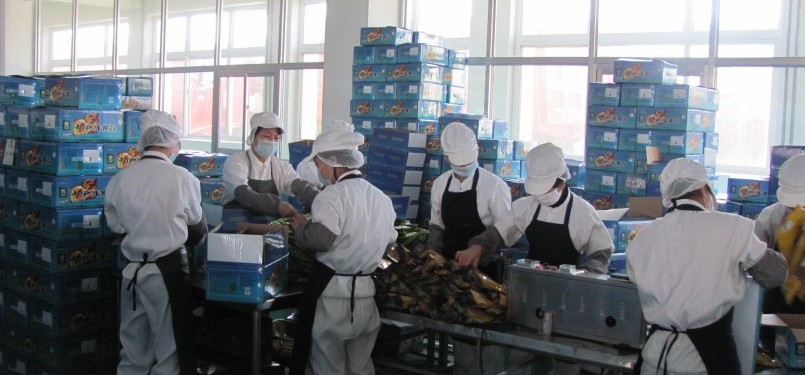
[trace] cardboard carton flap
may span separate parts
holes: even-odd
[[[630,218],[650,220],[658,218],[662,216],[662,199],[659,197],[631,197],[629,200],[629,208],[625,208],[605,210],[597,210],[596,212],[602,221],[612,221],[616,222],[624,218]]]
[[[788,327],[793,335],[795,336],[797,342],[805,342],[805,314],[762,314],[761,325],[780,327]]]

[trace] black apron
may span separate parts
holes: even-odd
[[[271,180],[259,180],[251,178],[252,168],[252,164],[251,157],[247,154],[246,156],[248,164],[247,184],[254,192],[262,194],[267,193],[279,195],[279,192],[274,177],[273,168],[271,168]],[[244,206],[234,199],[223,206],[226,208],[243,208]],[[247,153],[252,153],[250,149]]]
[[[667,374],[667,365],[668,355],[680,334],[686,334],[694,345],[704,364],[708,374],[740,375],[740,364],[735,343],[732,334],[733,309],[731,308],[725,315],[715,322],[703,327],[681,331],[674,327],[668,328],[653,324],[648,337],[658,330],[662,330],[672,332],[664,345],[657,364],[657,372],[661,371],[659,366],[663,366],[663,374]],[[695,205],[684,204],[677,206],[674,204],[669,213],[677,209],[687,211],[704,211]],[[642,352],[635,365],[634,373],[639,375],[642,365]]]
[[[563,203],[565,199],[569,199],[565,214],[564,220],[562,224],[551,223],[537,220],[542,206],[543,205],[539,205],[532,220],[526,229],[525,234],[529,244],[528,259],[538,260],[542,263],[558,266],[564,264],[578,265],[580,254],[573,244],[569,229],[569,220],[573,203],[573,195],[570,194],[568,188],[565,188],[558,202],[550,207],[557,207]]]
[[[441,218],[444,225],[443,238],[444,247],[442,253],[445,258],[449,260],[454,259],[456,252],[467,248],[470,240],[485,231],[486,227],[483,223],[478,212],[477,199],[477,185],[479,178],[479,170],[475,169],[471,190],[461,192],[450,192],[449,190],[453,177],[452,172],[448,179],[442,196],[441,209]],[[498,281],[496,262],[477,267],[479,270]]]
[[[299,308],[299,316],[296,327],[291,365],[290,371],[290,375],[304,375],[309,358],[312,344],[312,328],[314,323],[317,304],[321,295],[326,288],[333,276],[348,276],[352,277],[352,288],[350,300],[351,314],[354,310],[354,293],[357,277],[368,277],[372,275],[359,273],[355,274],[348,274],[336,273],[336,271],[316,260],[300,299]],[[343,177],[338,182],[354,178],[361,178],[360,174],[354,174]]]

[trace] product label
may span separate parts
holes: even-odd
[[[44,121],[45,125],[45,129],[56,129],[56,115],[45,115]]]
[[[641,99],[651,99],[653,95],[653,90],[651,89],[639,89],[638,92],[638,98]]]
[[[99,228],[100,224],[100,215],[83,215],[83,228]]]
[[[603,185],[610,186],[614,186],[615,184],[615,178],[612,176],[602,176],[601,183]]]
[[[606,88],[604,93],[604,97],[608,98],[612,98],[617,97],[618,93],[618,90],[615,88]]]
[[[683,99],[687,98],[687,90],[685,89],[674,89],[673,92],[673,99]]]

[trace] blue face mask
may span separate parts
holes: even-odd
[[[321,170],[319,169],[316,170],[318,171],[317,175],[319,182],[319,184],[325,187],[330,185],[333,183],[328,179],[326,179],[322,177]]]
[[[169,158],[172,164],[173,163],[174,163],[178,155],[178,151],[177,153],[173,154],[170,155]]]
[[[470,176],[473,175],[478,167],[478,163],[477,161],[463,167],[459,167],[455,165],[452,165],[453,173],[460,177],[465,177],[465,178]]]
[[[254,148],[254,150],[259,156],[264,157],[268,157],[276,154],[279,147],[279,142],[267,141],[263,140],[259,140]]]

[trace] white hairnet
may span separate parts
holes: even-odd
[[[705,167],[697,162],[682,158],[671,160],[660,175],[660,186],[664,207],[672,207],[672,200],[699,189],[710,184]]]
[[[261,128],[272,129],[278,129],[280,134],[284,134],[283,124],[282,120],[275,114],[270,112],[261,112],[253,115],[249,122],[251,127],[249,135],[247,139],[247,144],[251,144],[257,131]]]
[[[174,115],[161,111],[152,109],[147,111],[142,115],[140,128],[141,134],[138,143],[138,148],[142,150],[149,146],[173,147],[179,144],[180,140],[180,129],[177,121]]]
[[[563,151],[558,147],[551,143],[545,143],[534,148],[528,152],[525,164],[527,173],[525,184],[526,192],[531,195],[539,195],[547,193],[553,186],[558,178],[565,180],[571,177],[565,161]]]
[[[452,122],[447,125],[442,132],[441,137],[441,146],[445,154],[449,159],[450,163],[454,165],[465,165],[477,161],[478,153],[478,145],[476,137],[472,130],[464,124],[459,122]]]
[[[357,148],[364,143],[364,139],[363,135],[351,131],[337,130],[332,130],[321,134],[316,139],[312,147],[311,157],[318,156],[327,164],[333,167],[359,168],[364,162],[363,154]]]
[[[779,201],[786,207],[793,207],[805,205],[805,154],[799,154],[787,160],[781,167],[779,174],[779,186],[776,193]]]
[[[332,119],[323,125],[322,132],[328,132],[334,130],[338,130],[347,131],[351,132],[354,131],[354,125],[350,123],[340,120]]]

